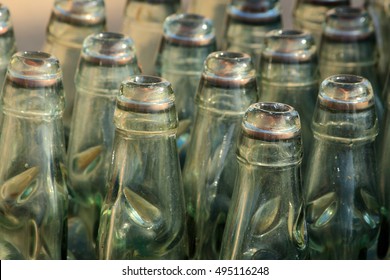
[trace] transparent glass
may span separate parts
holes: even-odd
[[[57,59],[49,54],[40,52],[19,52],[11,57],[1,97],[1,105],[2,115],[0,137],[0,152],[2,159],[0,171],[0,259],[67,259],[66,247],[67,191],[65,175],[65,152],[62,116],[64,109],[64,99],[62,79],[62,73]]]
[[[294,23],[294,27],[301,30],[305,30],[311,33],[315,39],[317,46],[320,43],[323,30],[323,25],[325,21],[326,15],[329,10],[336,7],[349,6],[351,1],[349,0],[297,0],[295,8],[293,14]]]
[[[0,91],[3,87],[4,79],[6,74],[7,68],[9,61],[12,56],[16,51],[16,46],[14,34],[13,27],[9,10],[7,7],[0,3]]]
[[[105,189],[108,171],[110,164],[115,127],[113,121],[117,94],[122,81],[129,76],[140,73],[135,54],[133,41],[129,37],[116,33],[103,32],[90,35],[85,39],[75,79],[76,89],[76,96],[68,149],[68,163],[69,180],[72,190],[72,198],[70,202],[69,221],[68,247],[76,259],[95,259],[95,242],[97,235],[101,206],[106,193]]]
[[[234,180],[236,175],[237,163],[234,157],[234,149],[243,115],[248,106],[257,101],[257,85],[255,73],[251,58],[248,54],[229,52],[216,52],[209,55],[205,62],[203,73],[197,93],[195,101],[197,108],[196,116],[183,173],[183,177],[187,211],[187,221],[190,243],[190,256],[195,259],[218,259],[223,231],[233,189]]]
[[[390,58],[388,51],[390,44],[390,39],[388,35],[386,35],[390,33],[390,24],[389,26],[390,18],[390,0],[368,0],[368,10],[371,15],[375,28],[376,35],[380,54],[379,67],[381,81],[384,81],[388,72],[388,65]]]
[[[252,56],[255,66],[258,67],[261,54],[264,47],[264,40],[267,32],[273,30],[282,28],[281,15],[279,7],[279,1],[275,0],[259,0],[255,1],[247,0],[233,0],[229,5],[227,9],[227,16],[226,31],[224,37],[224,48],[230,51],[243,52],[250,54]]]
[[[312,153],[309,159],[309,166],[305,182],[306,216],[309,237],[310,257],[314,259],[367,259],[370,251],[374,250],[378,236],[381,216],[378,192],[376,162],[374,140],[378,133],[377,117],[375,112],[373,91],[369,81],[362,77],[350,75],[336,75],[328,78],[321,85],[313,120],[314,143]]]
[[[209,1],[201,0],[189,0],[189,5],[188,12],[201,15],[212,20],[214,24],[216,31],[216,37],[218,48],[219,50],[222,42],[224,32],[226,16],[226,8],[230,0],[207,0]]]
[[[280,103],[264,102],[251,105],[247,110],[243,119],[237,147],[237,158],[239,169],[233,192],[232,201],[223,238],[220,259],[300,259],[305,258],[307,239],[301,181],[300,165],[302,158],[302,146],[300,122],[298,113],[291,106]]]
[[[55,2],[47,28],[47,34],[46,41],[43,47],[45,52],[53,54],[59,59],[63,72],[63,76],[65,92],[66,106],[63,118],[66,137],[68,137],[72,116],[74,100],[76,90],[74,82],[74,79],[83,42],[88,35],[104,31],[106,19],[105,16],[105,6],[103,0],[56,0]]]
[[[180,5],[180,0],[127,0],[122,27],[122,31],[133,39],[135,43],[137,55],[143,73],[150,75],[156,74],[155,63],[161,38],[163,33],[163,23],[167,16],[176,13]]]
[[[216,50],[215,36],[213,26],[211,20],[207,19],[202,16],[193,14],[174,14],[166,19],[164,23],[164,36],[161,45],[156,66],[157,74],[171,82],[175,95],[175,102],[179,120],[178,139],[178,147],[182,165],[184,164],[185,157],[191,131],[193,126],[195,105],[194,100],[205,60],[210,53]]]
[[[103,204],[101,215],[98,238],[99,259],[184,259],[188,257],[187,250],[187,239],[183,190],[176,144],[177,116],[174,104],[174,95],[170,83],[161,78],[149,76],[134,76],[122,83],[114,115],[114,121],[116,127],[112,160],[107,187],[107,195]]]
[[[299,112],[301,122],[304,150],[304,154],[302,168],[304,172],[306,165],[306,160],[311,149],[313,138],[311,128],[311,123],[319,87],[319,78],[317,49],[312,35],[304,31],[296,30],[274,30],[266,34],[265,41],[265,46],[262,54],[259,74],[260,78],[259,92],[261,101],[274,102],[282,102],[291,105]]]

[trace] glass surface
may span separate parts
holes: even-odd
[[[2,89],[7,69],[8,64],[11,57],[16,51],[16,47],[14,35],[13,25],[12,25],[10,13],[8,8],[0,3],[0,90]]]

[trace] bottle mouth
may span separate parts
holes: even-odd
[[[352,75],[336,75],[325,79],[321,85],[318,100],[321,107],[329,110],[338,111],[343,111],[347,112],[352,111],[361,111],[369,109],[374,106],[374,96],[372,87],[369,81],[363,77]]]
[[[324,35],[327,38],[337,41],[347,41],[364,40],[370,38],[375,37],[375,32],[373,23],[369,14],[366,10],[360,8],[352,7],[338,7],[328,11],[325,22]]]
[[[259,140],[270,141],[276,141],[292,139],[301,136],[301,126],[298,112],[291,106],[286,104],[273,102],[259,102],[251,105],[246,111],[242,125],[243,131],[247,137]]]
[[[337,6],[341,6],[345,5],[345,6],[350,4],[350,1],[348,0],[304,0],[303,2],[309,3],[315,5],[326,6],[333,7]]]
[[[26,51],[24,52],[19,52],[13,55],[8,66],[7,79],[20,86],[25,88],[48,87],[58,83],[62,78],[62,71],[61,71],[58,59],[48,53],[37,51]]]
[[[0,3],[0,36],[8,32],[13,29],[13,27],[10,18],[10,13],[8,8],[4,5]]]
[[[238,52],[222,51],[218,51],[210,54],[206,59],[204,65],[204,70],[201,76],[207,81],[216,84],[223,87],[230,85],[243,86],[255,80],[256,76],[251,56],[245,53]]]
[[[229,5],[227,10],[229,17],[234,19],[245,23],[260,24],[264,24],[272,22],[280,21],[281,17],[279,6],[277,3],[278,1],[273,0],[261,1],[240,0],[236,1],[232,1],[231,5]]]
[[[212,44],[215,42],[215,37],[213,24],[211,20],[197,14],[173,14],[165,19],[163,27],[165,40],[172,43],[177,44],[189,46],[204,46]]]
[[[78,25],[92,26],[102,24],[106,21],[105,12],[105,5],[103,0],[56,0],[54,6],[53,13],[59,21],[71,24]]]
[[[119,96],[117,98],[117,108],[125,111],[129,111],[139,113],[161,113],[170,110],[174,105],[174,95],[170,83],[166,80],[160,77],[141,75],[136,75],[128,79],[121,84]]]
[[[304,31],[298,30],[274,30],[267,33],[264,42],[265,46],[261,56],[271,62],[282,63],[303,63],[312,61],[317,59],[317,50],[313,36],[309,33]]]
[[[89,36],[84,40],[83,47],[81,55],[83,59],[87,61],[95,64],[104,65],[124,65],[128,64],[133,61],[135,57],[134,44],[131,38],[119,33],[107,32],[103,32],[95,34]]]

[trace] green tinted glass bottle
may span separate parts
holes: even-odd
[[[194,113],[195,108],[194,99],[199,82],[203,67],[204,61],[210,53],[216,50],[215,36],[212,21],[201,16],[193,14],[175,14],[166,18],[164,25],[164,34],[162,39],[156,67],[157,74],[171,82],[175,95],[176,108],[179,120],[178,139],[178,147],[182,165],[184,160],[189,140],[190,132],[193,125]]]
[[[19,52],[11,57],[1,97],[1,109],[2,119],[0,133],[0,155],[2,162],[0,169],[0,259],[18,258],[25,259],[66,259],[67,188],[65,178],[65,152],[62,116],[64,109],[64,99],[62,79],[62,73],[57,59],[49,54],[38,52]]]
[[[66,106],[64,114],[64,124],[66,137],[68,137],[73,110],[73,106],[76,89],[74,83],[74,78],[83,42],[88,35],[105,30],[105,6],[103,0],[55,0],[54,5],[47,28],[47,37],[44,47],[44,51],[55,55],[60,61],[64,77],[64,82]]]
[[[325,22],[326,14],[330,9],[337,7],[346,6],[350,6],[350,0],[297,0],[295,8],[293,14],[294,23],[294,27],[301,30],[305,30],[311,33],[314,37],[318,46],[320,42],[323,29],[323,23]]]
[[[279,7],[279,1],[275,0],[234,0],[228,5],[227,12],[227,20],[224,44],[224,49],[232,51],[244,52],[250,54],[252,57],[256,68],[258,65],[260,56],[264,46],[264,41],[266,33],[272,30],[282,28],[281,15]]]
[[[307,238],[302,191],[300,166],[302,158],[302,145],[299,114],[291,106],[280,103],[268,102],[252,104],[245,113],[237,146],[237,158],[239,169],[235,183],[232,201],[228,216],[221,249],[220,259],[300,259],[305,257]]]
[[[106,193],[106,178],[110,164],[115,127],[113,121],[116,98],[121,82],[129,76],[140,73],[136,58],[132,40],[126,36],[116,33],[103,32],[90,35],[85,39],[75,79],[76,91],[76,96],[68,149],[68,164],[69,180],[72,190],[72,198],[70,202],[69,221],[69,236],[68,247],[76,259],[91,259],[95,258],[94,246],[97,235],[101,206]]]
[[[305,166],[306,160],[312,145],[312,141],[311,122],[318,92],[319,79],[317,49],[312,35],[304,31],[294,30],[275,30],[267,33],[265,40],[265,47],[262,53],[259,75],[260,77],[260,88],[259,92],[261,101],[274,102],[282,102],[291,105],[299,112],[302,128],[303,143],[304,147],[303,170],[305,170]]]
[[[257,100],[257,85],[255,73],[251,58],[248,54],[231,52],[216,52],[209,55],[205,63],[204,68],[195,101],[197,108],[196,116],[186,161],[183,172],[191,255],[194,259],[218,259],[223,230],[225,226],[225,222],[230,203],[237,166],[234,153],[234,149],[243,115],[248,106]]]
[[[346,75],[336,75],[328,78],[321,85],[313,120],[312,127],[314,134],[313,150],[309,159],[307,175],[305,181],[306,216],[309,238],[309,250],[311,259],[366,259],[368,251],[376,244],[380,225],[380,204],[376,179],[377,174],[374,141],[378,133],[377,117],[375,111],[373,90],[368,80],[360,76]]]
[[[373,88],[377,114],[381,123],[383,116],[383,103],[381,99],[382,93],[382,87],[379,80],[378,65],[378,59],[379,55],[377,47],[374,26],[370,16],[366,10],[358,8],[346,7],[339,7],[331,10],[327,13],[321,43],[319,50],[319,62],[321,81],[333,75],[342,74],[349,74],[361,76],[369,80]]]
[[[180,0],[127,0],[122,28],[123,33],[127,34],[134,40],[138,59],[143,73],[150,75],[154,75],[156,73],[155,68],[155,63],[160,40],[163,33],[163,23],[166,18],[177,11],[180,5]]]
[[[185,214],[183,190],[176,144],[176,132],[178,124],[174,101],[174,96],[170,83],[163,79],[151,76],[134,76],[122,83],[114,115],[114,121],[116,126],[111,166],[108,178],[107,193],[102,209],[98,238],[98,250],[100,259],[182,259],[187,258],[187,236],[185,224]]]
[[[16,51],[16,47],[14,33],[10,13],[8,8],[0,3],[0,90],[2,89],[5,76],[7,69],[8,64],[11,57]]]

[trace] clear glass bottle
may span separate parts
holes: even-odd
[[[134,40],[138,58],[143,74],[152,75],[156,74],[155,63],[158,51],[160,40],[163,33],[163,22],[168,16],[177,12],[180,6],[180,0],[127,0],[122,28],[122,32],[130,36]]]
[[[349,6],[351,1],[349,0],[297,0],[295,8],[293,14],[294,23],[294,27],[301,30],[305,30],[311,33],[315,39],[317,45],[319,45],[321,40],[321,36],[323,31],[323,23],[325,22],[326,14],[330,9],[337,7],[345,6]]]
[[[1,110],[2,118],[0,134],[0,154],[2,161],[0,168],[0,244],[2,260],[15,257],[25,259],[66,259],[67,189],[65,175],[65,150],[62,117],[64,109],[64,99],[62,79],[62,73],[57,59],[49,54],[40,52],[19,52],[11,57],[1,97]]]
[[[300,121],[298,112],[292,107],[285,104],[273,102],[262,102],[251,105],[247,110],[244,117],[237,146],[237,158],[239,169],[237,178],[234,188],[233,197],[227,220],[226,228],[223,237],[220,259],[304,259],[306,254],[307,237],[301,181],[302,142]]]
[[[175,102],[179,120],[178,139],[178,147],[182,166],[183,166],[188,145],[190,133],[193,126],[195,105],[194,100],[202,71],[204,62],[208,55],[216,50],[216,46],[214,30],[211,20],[207,19],[202,16],[193,14],[175,14],[166,18],[164,25],[164,33],[156,65],[157,75],[162,77],[171,82],[175,95]]]
[[[267,32],[276,29],[282,28],[280,5],[278,0],[258,0],[254,1],[248,0],[234,0],[228,5],[227,12],[227,17],[226,30],[224,38],[224,49],[231,51],[244,52],[250,54],[253,59],[255,67],[258,67],[261,54],[264,47],[264,40]]]
[[[16,51],[16,46],[13,27],[9,10],[6,6],[0,3],[0,91],[3,87],[4,79],[6,74],[7,68],[9,61],[12,56]]]
[[[216,52],[209,55],[205,62],[204,69],[195,100],[197,108],[196,116],[185,165],[184,164],[183,176],[187,213],[187,222],[189,234],[190,256],[195,259],[218,259],[223,232],[232,194],[237,168],[237,163],[235,159],[234,150],[243,115],[248,106],[257,101],[257,85],[255,72],[251,58],[248,54],[231,52]]]
[[[95,246],[102,202],[106,194],[105,190],[108,170],[110,165],[115,127],[113,121],[117,94],[122,81],[128,77],[140,73],[135,54],[133,41],[129,37],[116,33],[104,32],[90,35],[84,41],[78,68],[76,72],[75,83],[77,89],[68,149],[68,164],[69,180],[73,196],[70,202],[69,218],[68,247],[76,259],[95,259]]]
[[[60,61],[63,72],[63,78],[64,82],[66,106],[63,119],[65,128],[66,139],[69,134],[72,116],[74,99],[76,90],[74,82],[75,75],[83,42],[88,35],[103,31],[105,30],[105,23],[106,21],[104,0],[55,0],[54,5],[47,28],[47,35],[43,50],[56,56]]]
[[[369,80],[373,88],[377,113],[380,123],[382,123],[384,108],[381,98],[382,94],[382,87],[380,83],[378,69],[378,61],[379,55],[377,47],[374,26],[370,16],[366,10],[358,8],[348,7],[339,7],[331,10],[327,13],[321,43],[319,50],[319,63],[321,80],[324,80],[330,76],[340,74],[349,74],[361,76]]]
[[[377,117],[375,111],[373,90],[368,80],[360,76],[348,75],[337,75],[327,78],[321,85],[313,120],[314,143],[309,162],[305,183],[306,217],[309,237],[309,251],[311,259],[366,259],[371,248],[376,245],[380,226],[380,203],[378,193],[376,162],[374,140],[378,133]]]
[[[212,19],[216,30],[216,37],[218,48],[219,49],[222,44],[222,42],[226,20],[226,8],[230,0],[188,0],[189,4],[188,11],[191,13],[198,14],[208,18]]]
[[[111,167],[107,187],[107,195],[103,204],[98,237],[99,259],[187,259],[187,239],[186,234],[184,198],[176,142],[176,133],[178,122],[174,102],[174,94],[169,82],[161,78],[150,76],[133,76],[122,83],[114,115],[114,121],[116,127]]]
[[[390,48],[390,39],[388,35],[390,32],[390,0],[367,0],[368,11],[371,15],[375,28],[380,55],[379,66],[381,81],[384,82],[386,78],[389,66],[388,65],[390,58],[388,51],[389,46]]]
[[[301,122],[304,150],[302,169],[305,170],[306,160],[311,149],[313,138],[311,128],[311,123],[318,93],[319,81],[318,61],[317,50],[314,40],[311,34],[305,31],[295,30],[274,30],[266,34],[265,41],[265,46],[262,54],[259,74],[260,78],[259,93],[259,100],[270,102],[282,102],[293,106],[299,113]]]

